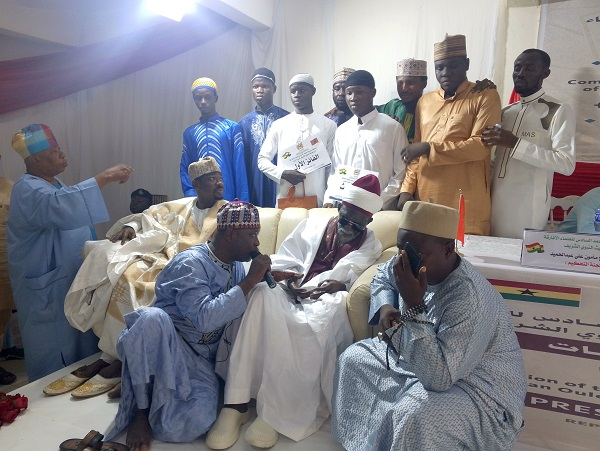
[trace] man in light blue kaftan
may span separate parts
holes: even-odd
[[[216,82],[208,78],[198,78],[192,85],[192,94],[196,105],[201,113],[200,121],[186,129],[183,134],[183,146],[180,165],[180,178],[184,196],[195,196],[196,194],[189,177],[188,166],[201,158],[209,156],[215,158],[222,172],[223,182],[225,187],[224,200],[240,199],[247,202],[249,198],[244,152],[244,146],[241,128],[238,123],[222,117],[216,112],[216,103],[218,99]]]
[[[82,262],[82,252],[85,241],[95,239],[93,225],[110,219],[100,190],[107,182],[125,182],[133,169],[122,164],[108,169],[94,177],[73,186],[68,186],[55,176],[65,171],[67,161],[49,127],[42,124],[32,124],[13,135],[12,147],[24,158],[27,171],[14,185],[11,197],[11,205],[7,225],[7,238],[10,276],[25,353],[28,378],[31,382],[77,361],[98,351],[96,337],[91,333],[82,334],[68,323],[64,313],[64,298]]]
[[[275,76],[272,71],[266,68],[258,68],[253,74],[251,81],[253,97],[256,103],[255,109],[240,120],[239,124],[242,129],[249,189],[250,202],[261,207],[275,207],[277,188],[276,183],[264,175],[258,167],[257,158],[268,131],[274,121],[288,115],[288,111],[273,104],[273,95],[276,91]],[[276,156],[272,162],[276,163]]]
[[[383,342],[377,339],[364,340],[350,347],[339,358],[333,397],[332,434],[348,450],[510,450],[523,424],[524,401],[527,387],[521,354],[509,312],[502,298],[488,281],[469,263],[455,253],[454,246],[459,212],[448,207],[420,202],[408,202],[404,208],[398,235],[398,248],[404,249],[408,241],[420,256],[422,264],[417,278],[413,274],[408,253],[404,250],[381,267],[371,286],[370,323],[381,325]]]
[[[270,257],[260,255],[253,260],[247,276],[240,261],[248,260],[259,244],[257,236],[260,229],[258,212],[254,206],[245,202],[235,201],[222,206],[217,215],[217,231],[213,241],[191,247],[177,254],[162,271],[155,284],[156,298],[154,306],[136,310],[124,316],[126,326],[117,343],[117,350],[123,363],[121,398],[114,428],[108,435],[114,437],[128,427],[127,444],[133,449],[148,447],[153,439],[170,442],[190,442],[206,432],[216,418],[219,385],[215,370],[218,345],[229,347],[233,338],[231,323],[245,312],[247,303],[246,296],[252,287],[261,281],[270,264]],[[140,417],[144,425],[140,429]]]

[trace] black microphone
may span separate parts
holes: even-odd
[[[277,284],[273,277],[270,270],[267,270],[263,278],[263,281],[267,282],[268,286],[272,289],[276,287],[278,285]],[[257,250],[253,250],[250,254],[251,258],[253,259],[262,254]]]

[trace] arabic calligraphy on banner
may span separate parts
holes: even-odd
[[[319,137],[312,135],[302,142],[279,151],[278,154],[278,164],[285,170],[295,170],[307,174],[327,166],[331,164],[331,159],[324,144]]]
[[[600,274],[600,235],[577,234],[531,230],[525,230],[524,235],[521,262],[522,266],[528,266]]]

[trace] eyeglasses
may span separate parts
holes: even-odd
[[[367,225],[362,225],[355,222],[351,221],[346,218],[342,216],[341,215],[338,219],[338,223],[343,227],[345,227],[349,225],[351,225],[352,229],[357,232],[361,232],[365,230],[366,226]]]

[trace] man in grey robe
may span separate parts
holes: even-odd
[[[521,354],[509,312],[502,298],[485,278],[455,252],[454,245],[458,222],[458,212],[448,207],[421,202],[406,202],[398,234],[398,254],[380,268],[371,285],[370,322],[381,326],[380,339],[365,340],[350,347],[339,357],[332,403],[332,434],[348,450],[422,450],[461,449],[510,450],[523,424],[524,401],[527,387]]]

